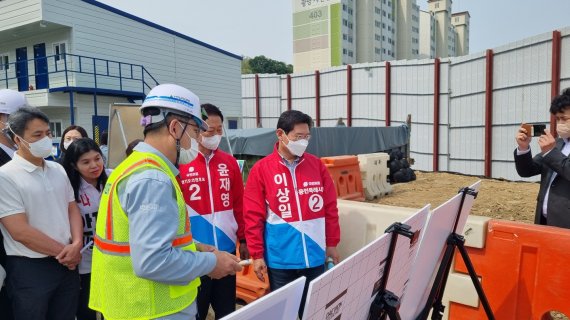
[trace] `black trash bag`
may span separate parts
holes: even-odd
[[[405,169],[408,170],[410,178],[409,182],[410,181],[415,181],[416,179],[416,175],[414,171],[412,170],[414,169],[409,168]]]
[[[391,175],[397,172],[402,168],[399,160],[394,160],[389,163],[390,175]]]
[[[403,158],[403,154],[401,150],[397,149],[395,149],[390,152],[390,161],[397,160],[401,160]]]
[[[404,170],[400,170],[395,173],[394,173],[392,177],[393,179],[393,183],[399,183],[406,182],[406,174]]]

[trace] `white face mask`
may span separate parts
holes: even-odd
[[[305,139],[300,139],[296,141],[290,141],[286,135],[285,136],[289,142],[286,146],[292,154],[297,155],[295,156],[301,157],[304,153],[309,143],[309,140]]]
[[[20,137],[23,141],[24,141],[29,145],[28,148],[33,156],[37,157],[38,158],[45,158],[49,157],[52,153],[52,140],[47,136],[45,136],[45,137],[35,142],[31,143],[27,142],[27,141]]]
[[[70,141],[65,141],[63,145],[65,150],[67,150],[69,147],[74,141],[75,140],[68,140]]]
[[[557,123],[557,127],[556,128],[558,135],[562,138],[566,139],[570,138],[570,124],[566,123]]]
[[[180,152],[179,156],[178,163],[182,165],[187,164],[193,161],[197,156],[199,152],[199,145],[197,141],[193,138],[186,132],[184,133],[189,137],[191,142],[191,146],[190,149],[185,149],[181,147],[180,148]],[[180,126],[184,129],[184,127]]]
[[[206,148],[210,150],[215,150],[218,148],[219,144],[221,141],[222,135],[213,135],[215,136],[208,137],[202,136],[202,138],[201,145]]]
[[[180,148],[179,163],[183,165],[192,162],[197,156],[199,152],[199,147],[198,143],[194,138],[190,138],[191,140],[191,148],[189,149]]]

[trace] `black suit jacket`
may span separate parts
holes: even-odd
[[[515,148],[514,157],[517,172],[522,177],[530,177],[541,173],[541,180],[539,193],[537,199],[537,205],[535,213],[535,223],[539,224],[555,226],[565,228],[570,228],[570,158],[563,155],[561,151],[565,142],[561,139],[557,139],[555,148],[549,152],[545,157],[539,154],[533,158],[531,152],[518,156]],[[554,172],[558,174],[550,186],[547,208],[547,219],[542,215],[542,209],[545,196],[549,186],[549,183]]]
[[[0,149],[0,167],[2,166],[11,160],[13,159],[1,148]]]
[[[2,233],[0,231],[0,265],[5,266],[6,253],[5,252]],[[12,159],[1,147],[0,150],[0,167],[12,160]]]

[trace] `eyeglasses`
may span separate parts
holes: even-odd
[[[293,141],[304,140],[302,139],[306,140],[310,140],[311,136],[310,134],[308,135],[296,135],[295,134],[294,139],[290,139]]]
[[[190,126],[192,130],[196,137],[197,136],[200,134],[200,130],[198,126],[195,124],[187,122],[180,121],[180,123],[182,123],[186,125],[186,126]]]

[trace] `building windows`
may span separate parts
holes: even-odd
[[[238,129],[238,120],[236,119],[228,119],[228,129]]]
[[[382,23],[382,28],[385,29],[386,27],[385,23]]]
[[[391,27],[392,26],[388,25],[388,31],[391,31]]]
[[[381,14],[381,9],[377,7],[375,7],[375,13],[379,15]]]
[[[379,48],[375,48],[375,53],[379,55],[380,53],[381,55],[381,50]]]
[[[7,53],[3,54],[0,54],[0,70],[4,71],[9,69],[9,57]]]
[[[353,57],[353,51],[348,51],[348,55],[349,57]]]
[[[347,34],[343,34],[343,40],[347,40],[348,37]]]
[[[389,49],[388,51],[388,55],[390,55],[391,57],[392,53]]]
[[[343,11],[347,11],[347,5],[345,4],[343,4],[342,9],[343,7]]]
[[[49,123],[50,130],[54,138],[58,138],[61,137],[62,133],[62,121],[60,120],[51,120]]]
[[[455,17],[455,22],[459,22],[459,17]]]
[[[354,37],[350,36],[349,35],[348,40],[349,43],[353,43],[353,38]]]
[[[382,15],[385,16],[386,16],[386,11],[384,10],[382,10]]]
[[[382,41],[386,41],[386,38],[383,34],[382,39]]]
[[[388,6],[391,6],[391,1],[388,1],[387,5],[388,3]]]
[[[348,8],[348,13],[349,15],[353,15],[353,9],[352,8]]]
[[[439,7],[439,3],[436,3],[435,6],[436,9],[440,8]]]
[[[390,18],[391,20],[391,15],[389,12],[387,16],[389,20]]]
[[[349,29],[353,29],[353,24],[354,23],[350,22],[348,24]]]
[[[343,19],[343,24],[344,26],[348,26],[348,21],[345,19]]]
[[[375,35],[375,40],[377,41],[381,41],[381,39],[380,35],[376,34]]]
[[[386,53],[386,49],[384,47],[382,50],[384,54]]]
[[[343,54],[346,55],[347,55],[347,49],[345,48],[343,48]]]
[[[66,53],[66,43],[64,42],[60,43],[54,43],[53,46],[53,52],[55,57],[55,61],[59,61],[65,58],[64,56]]]

